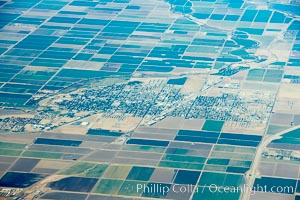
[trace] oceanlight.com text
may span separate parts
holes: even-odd
[[[285,193],[294,194],[294,186],[277,186],[279,185],[273,186],[261,185],[257,184],[252,187],[246,184],[239,186],[222,186],[214,184],[199,186],[192,185],[170,184],[150,183],[148,184],[144,184],[128,185],[125,189],[131,192],[141,193],[156,194],[160,194],[164,196],[168,194],[171,190],[174,193],[211,193],[216,194],[221,193],[225,194],[234,193],[248,193],[254,196],[256,192],[264,192],[281,193]]]

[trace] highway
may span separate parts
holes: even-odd
[[[255,180],[255,179],[259,173],[258,169],[262,154],[264,150],[273,140],[280,139],[283,135],[287,133],[295,130],[300,128],[300,125],[298,125],[277,133],[273,135],[268,135],[266,136],[258,147],[256,153],[256,155],[254,159],[250,169],[249,170],[246,174],[246,184],[251,188],[253,187]],[[250,200],[251,195],[251,191],[250,190],[246,190],[241,196],[241,200]]]

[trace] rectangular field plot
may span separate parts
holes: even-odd
[[[273,186],[280,188],[289,187],[293,188],[293,189],[278,191],[278,193],[280,193],[293,194],[295,190],[297,182],[297,180],[293,179],[287,179],[271,177],[262,177],[260,178],[256,178],[255,181],[254,185],[266,185],[266,191],[270,192],[271,191],[271,187],[275,187]]]
[[[129,144],[131,145],[125,145],[123,146],[123,150],[138,151],[151,152],[155,152],[160,153],[164,152],[165,148],[165,147],[150,146],[146,145],[133,145]]]
[[[0,148],[3,149],[22,149],[27,145],[25,144],[18,143],[4,142],[0,142]]]
[[[19,156],[22,152],[22,150],[18,150],[8,149],[0,149],[0,155],[11,156]]]
[[[12,171],[16,171],[29,172],[37,165],[40,160],[38,159],[23,158],[19,158],[15,164],[9,169]]]
[[[41,158],[56,159],[61,159],[63,156],[63,154],[59,153],[48,152],[34,151],[27,151],[23,153],[22,156],[25,157]]]
[[[102,164],[84,163],[78,163],[61,172],[61,174],[66,175],[72,175],[88,177],[92,177],[99,178],[105,171],[108,166],[107,164]]]
[[[66,140],[56,139],[42,138],[38,138],[35,140],[35,144],[42,144],[53,145],[70,146],[79,146],[82,142],[82,141]]]
[[[103,173],[103,178],[114,179],[119,179],[124,180],[127,176],[129,173],[131,169],[131,167],[129,166],[114,165],[110,165],[106,170],[104,174]]]
[[[72,199],[81,200],[85,200],[87,196],[86,194],[82,194],[66,192],[51,192],[49,193],[48,193],[42,196],[41,199]]]
[[[11,172],[10,172],[7,172],[0,180],[0,186],[3,187],[11,187],[24,188],[30,186],[35,183],[45,178],[45,175],[38,174],[32,173]]]
[[[94,191],[94,192],[104,194],[117,194],[122,185],[122,183],[125,181],[121,180],[107,179],[102,179],[96,187]]]
[[[68,178],[63,178],[57,181],[51,182],[49,185],[50,188],[54,190],[68,191],[81,192],[89,192],[92,190],[98,179],[92,178],[73,177],[66,177]]]

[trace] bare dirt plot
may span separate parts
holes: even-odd
[[[34,115],[34,113],[31,113],[25,112],[21,110],[16,110],[0,109],[0,118],[18,117],[25,118],[32,118]]]
[[[10,164],[14,162],[17,158],[15,157],[4,156],[0,156],[0,163],[9,163]]]
[[[172,140],[176,135],[178,131],[175,129],[156,128],[154,127],[141,127],[141,126],[137,128],[134,133],[134,137],[139,138],[147,138],[163,140]]]
[[[75,123],[78,124],[79,124],[83,126],[84,124],[88,124],[95,121],[100,116],[98,114],[94,114],[94,115],[89,116],[82,119]],[[84,114],[90,114],[88,112]]]
[[[291,114],[275,113],[274,112],[271,116],[270,124],[279,125],[290,125],[293,120],[293,115]]]
[[[174,135],[167,134],[157,133],[141,133],[135,132],[134,135],[135,138],[145,138],[149,139],[164,140],[171,140],[176,136]]]
[[[176,129],[180,129],[180,127],[184,119],[185,118],[179,117],[166,117],[166,118],[158,122],[151,127],[160,128]]]
[[[93,70],[98,70],[102,68],[104,64],[105,63],[98,62],[88,61],[90,62],[75,60],[71,60],[63,67],[65,68],[76,69]]]
[[[39,135],[36,133],[30,133],[14,134],[1,134],[0,132],[0,141],[5,142],[22,143],[30,143]]]
[[[272,163],[265,162],[261,162],[259,167],[259,171],[262,176],[273,176],[276,166],[276,164]]]
[[[298,177],[299,170],[299,166],[297,165],[278,164],[276,165],[276,169],[274,173],[274,176],[290,178],[294,178],[297,179]]]
[[[244,70],[246,71],[241,71],[238,73],[232,76],[232,79],[237,80],[242,80],[240,81],[244,80],[247,75],[248,71]]]
[[[205,121],[204,119],[185,119],[182,124],[181,129],[186,130],[201,130],[203,125]]]
[[[217,88],[214,86],[211,87],[202,94],[202,95],[206,96],[219,97],[223,94],[225,90],[223,89],[225,88]],[[226,92],[229,92],[230,89],[226,89]],[[236,92],[236,90],[233,91]]]
[[[300,112],[300,98],[295,98],[281,97],[283,98],[278,98],[277,102],[275,104],[273,111],[279,113],[283,113],[298,114],[299,116]]]
[[[17,162],[9,169],[12,171],[16,171],[29,172],[38,164],[40,160],[39,159],[27,158],[19,158]]]
[[[110,162],[115,156],[118,152],[116,151],[100,150],[93,153],[89,156],[83,159],[86,161],[99,162]]]
[[[222,132],[231,133],[241,134],[252,135],[263,135],[265,131],[267,124],[261,123],[254,123],[256,122],[251,123],[237,122],[226,121],[223,126],[222,128]]]
[[[36,71],[43,71],[52,72],[56,72],[56,69],[54,69],[50,67],[46,67],[42,66],[44,67],[34,66],[27,66],[23,68],[23,70]]]
[[[83,141],[81,145],[81,147],[86,148],[100,148],[104,145],[108,143],[104,142],[97,142],[87,141]]]
[[[37,168],[41,168],[58,169],[63,169],[71,165],[73,163],[69,161],[49,160],[42,160],[34,167]]]
[[[57,172],[58,171],[60,171],[56,169],[42,168],[35,168],[32,172],[36,173],[45,174],[53,174]]]
[[[51,124],[53,126],[60,126],[64,123],[72,122],[74,119],[73,117],[63,116],[64,117],[57,116],[59,117],[54,117],[56,118],[52,119]]]
[[[65,134],[74,134],[85,135],[88,130],[89,129],[85,126],[81,126],[73,125],[68,124],[68,125],[61,126],[52,130],[51,132],[53,132]]]
[[[300,76],[300,68],[294,67],[289,67],[287,66],[284,68],[285,74],[290,75],[296,75]]]
[[[130,115],[123,115],[124,117],[123,119],[117,118],[109,118],[102,116],[97,119],[92,125],[91,128],[96,129],[97,129],[116,130],[126,132],[130,131],[135,129],[142,119],[143,118],[128,116]]]
[[[201,90],[205,82],[205,79],[201,77],[200,78],[194,77],[189,77],[184,85],[181,90],[181,92],[186,94],[198,92]]]
[[[178,131],[175,129],[159,128],[151,127],[139,126],[135,131],[135,132],[144,133],[158,133],[163,134],[176,135]]]
[[[4,173],[7,169],[8,171],[8,167],[9,168],[11,164],[7,163],[0,163],[0,172],[3,172]]]
[[[157,168],[156,168],[152,175],[150,179],[150,181],[154,182],[158,182],[169,183],[173,182],[174,179],[176,174],[176,171],[171,169]]]
[[[300,85],[294,84],[293,85],[289,84],[282,83],[280,87],[280,89],[278,95],[279,98],[300,98],[299,96],[300,86]]]
[[[242,86],[241,88],[246,91],[249,90],[257,90],[276,92],[278,90],[279,84],[269,83],[264,83],[266,82],[262,83],[260,81],[260,83],[249,81],[244,81],[242,82]]]

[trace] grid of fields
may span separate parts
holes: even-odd
[[[290,43],[283,43],[284,47],[290,54],[289,58],[285,57],[271,64],[276,68],[287,66],[299,66],[298,54],[299,50],[297,42],[293,45],[293,41],[299,39],[299,22],[281,13],[289,10],[280,4],[273,4],[278,10],[263,10],[252,7],[245,9],[248,5],[243,1],[225,1],[221,0],[196,2],[192,1],[148,2],[112,1],[95,2],[85,1],[46,1],[36,0],[29,3],[14,1],[2,1],[1,8],[1,30],[0,51],[1,75],[0,102],[4,105],[30,105],[31,99],[33,95],[44,90],[59,90],[85,78],[98,78],[110,76],[128,76],[137,71],[152,72],[170,72],[174,67],[185,68],[217,69],[229,63],[254,62],[262,62],[266,59],[258,55],[255,50],[272,37],[286,32],[285,39]],[[248,80],[272,82],[280,82],[283,74],[282,70],[272,70],[262,71],[253,69],[247,76]],[[187,14],[190,18],[178,17],[172,13]],[[291,11],[297,10],[291,6]],[[201,26],[204,22],[207,26]]]
[[[159,0],[149,1],[127,0],[101,0],[97,1],[83,0],[0,0],[0,130],[21,134],[0,134],[0,187],[26,189],[45,192],[36,194],[41,199],[70,199],[87,200],[110,199],[135,199],[222,200],[239,200],[242,196],[242,191],[215,194],[210,191],[210,185],[240,187],[247,183],[247,176],[255,175],[253,185],[266,185],[268,190],[273,186],[291,187],[292,191],[272,193],[260,192],[250,200],[272,199],[299,199],[300,183],[299,153],[300,147],[299,128],[273,140],[263,149],[256,174],[247,174],[256,161],[258,149],[265,139],[293,126],[300,126],[300,103],[299,96],[300,70],[300,39],[299,2],[226,0]],[[158,186],[164,190],[149,190]],[[128,126],[125,132],[122,126]]]

